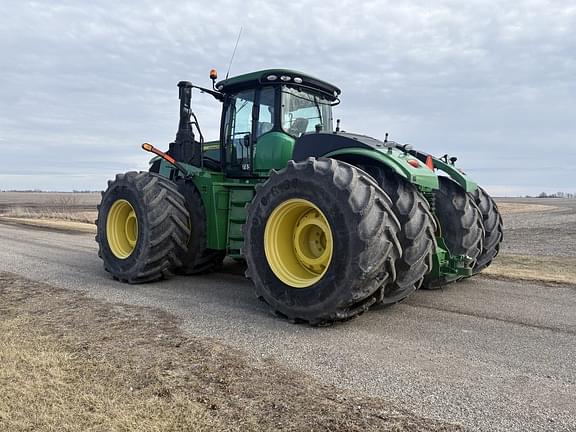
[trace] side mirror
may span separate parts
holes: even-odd
[[[252,134],[248,133],[244,135],[243,140],[243,144],[246,148],[250,147],[251,139],[251,135]]]

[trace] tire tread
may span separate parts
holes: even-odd
[[[113,266],[105,262],[115,257],[108,257],[104,249],[104,245],[107,240],[105,230],[105,215],[101,215],[102,205],[98,206],[97,232],[96,239],[99,245],[98,256],[104,260],[104,268],[117,279],[129,283],[134,284],[154,281],[168,277],[172,274],[172,270],[180,264],[178,257],[183,247],[183,238],[187,238],[189,231],[187,227],[188,215],[183,210],[183,197],[173,187],[170,181],[156,174],[147,172],[128,172],[116,175],[115,181],[109,181],[107,190],[102,194],[103,199],[118,188],[128,188],[136,192],[143,206],[147,210],[144,215],[138,215],[142,219],[138,222],[147,229],[149,241],[145,251],[141,254],[145,262],[136,262],[130,269],[123,273],[113,270]]]

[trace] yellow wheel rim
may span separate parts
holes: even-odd
[[[306,288],[316,283],[324,276],[331,262],[333,251],[333,240],[331,228],[323,212],[315,205],[309,201],[302,199],[290,199],[282,203],[271,213],[266,224],[264,236],[265,253],[269,265],[276,276],[287,285],[297,288]]]
[[[127,201],[123,199],[119,199],[113,203],[108,213],[106,228],[107,238],[108,244],[112,253],[119,259],[125,259],[129,257],[135,249],[138,237],[138,220],[133,206]]]

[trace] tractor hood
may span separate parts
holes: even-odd
[[[390,148],[390,146],[395,148],[397,144],[393,142],[384,142],[368,136],[344,132],[330,133],[322,132],[324,133],[307,133],[298,138],[295,144],[294,155],[294,160],[303,160],[311,156],[315,156],[319,154],[326,154],[338,149],[350,147],[373,149],[378,150]]]
[[[293,159],[297,161],[303,160],[309,157],[330,157],[348,162],[355,165],[374,164],[386,166],[409,181],[427,189],[438,189],[438,179],[436,174],[423,163],[410,154],[403,145],[390,141],[385,142],[365,135],[341,132],[335,133],[306,133],[296,140],[293,153]]]

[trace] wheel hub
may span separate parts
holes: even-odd
[[[313,272],[319,274],[325,269],[328,263],[328,256],[330,252],[326,247],[326,233],[329,232],[329,228],[325,223],[322,216],[314,209],[305,213],[298,221],[294,231],[293,242],[294,251],[299,262]]]
[[[271,214],[267,221],[264,238],[265,250],[268,263],[276,276],[287,285],[297,288],[306,288],[319,281],[324,275],[331,261],[333,250],[332,232],[325,216],[319,208],[311,202],[303,199],[290,199],[280,204]]]
[[[136,247],[138,236],[138,222],[136,213],[133,207],[127,200],[119,199],[113,203],[108,213],[106,228],[107,240],[111,251],[118,259],[125,259],[129,257]]]

